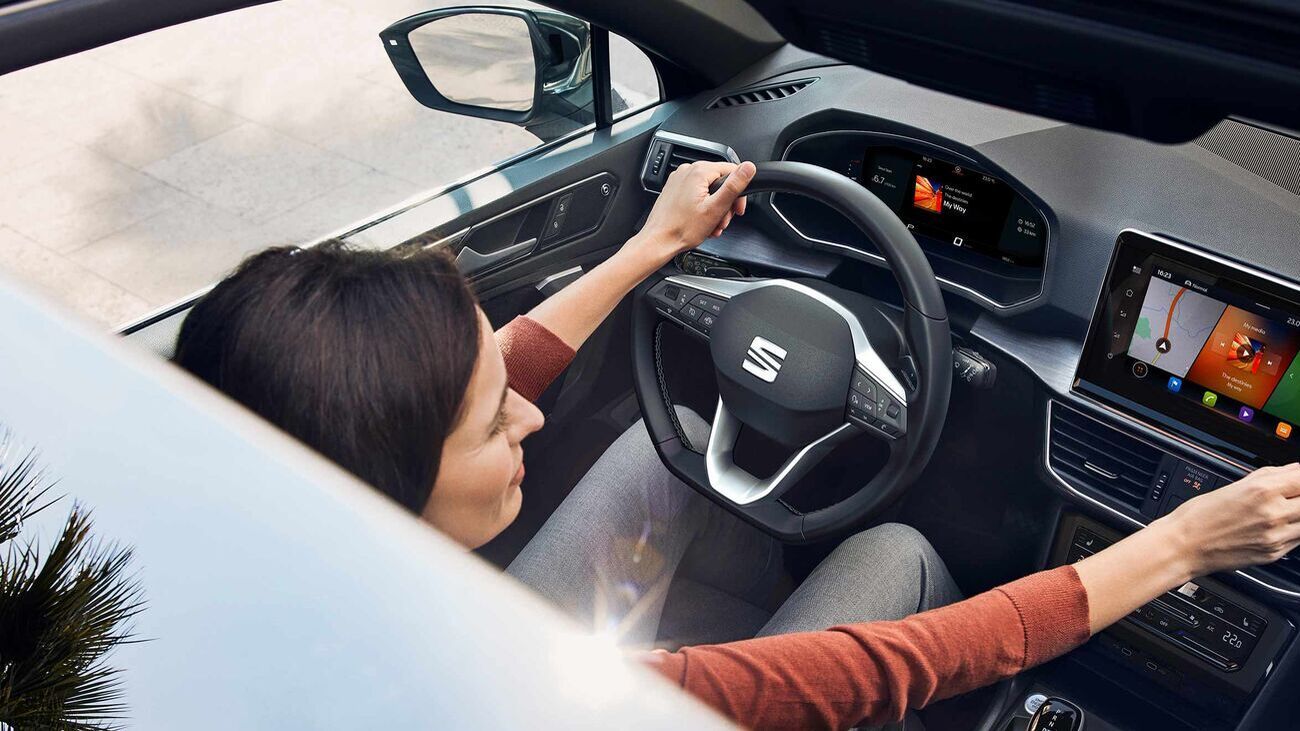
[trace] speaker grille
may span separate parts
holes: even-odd
[[[1195,144],[1236,165],[1296,195],[1300,195],[1300,141],[1292,137],[1256,126],[1229,119],[1220,123],[1195,140]]]

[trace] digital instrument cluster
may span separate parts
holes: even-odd
[[[914,233],[945,246],[972,251],[1016,266],[1040,268],[1043,264],[1047,227],[1038,211],[1004,182],[983,172],[933,156],[898,147],[867,146],[857,161],[850,160],[851,167],[858,167],[855,177],[896,212]]]

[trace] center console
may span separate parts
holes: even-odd
[[[981,728],[985,731],[1022,731],[1039,728],[1073,731],[1235,729],[1274,672],[1295,630],[1287,616],[1215,578],[1198,578],[1155,598],[1066,656],[1005,683],[995,712]],[[1066,513],[1060,518],[1048,557],[1049,567],[1077,562],[1123,538],[1122,532],[1080,514]]]
[[[1224,712],[1246,700],[1263,681],[1291,631],[1290,622],[1270,608],[1212,578],[1193,580],[1151,601],[1099,635],[1094,643],[1131,669],[1186,697],[1189,704],[1214,706]],[[1062,520],[1051,555],[1052,566],[1074,563],[1101,550],[1123,537],[1119,532],[1081,516],[1069,515]]]
[[[1291,463],[1300,458],[1300,372],[1300,286],[1210,252],[1163,236],[1128,229],[1119,236],[1068,396],[1048,400],[1043,468],[1068,499],[1046,557],[1052,567],[1080,561],[1201,494],[1229,484],[1256,467]],[[1088,713],[1090,723],[1103,719],[1117,728],[1236,729],[1262,698],[1275,693],[1268,680],[1292,655],[1287,649],[1294,634],[1291,608],[1300,601],[1300,556],[1293,555],[1271,565],[1190,581],[1149,602],[1066,657],[1019,685],[1000,722],[1017,729],[1030,717],[1019,705],[1027,693],[1062,696]]]

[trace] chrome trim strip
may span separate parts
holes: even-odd
[[[570,276],[576,273],[580,275],[583,271],[583,267],[578,265],[553,274],[544,278],[535,285],[535,288],[540,291],[553,282]]]
[[[1039,291],[1032,296],[1010,303],[1003,303],[971,287],[937,275],[936,279],[941,283],[984,302],[997,309],[1003,310],[1023,306],[1042,297],[1054,236],[1049,219],[1038,206],[1025,198],[1041,217],[1047,230],[1044,244],[1043,277],[1040,281]],[[859,130],[828,130],[799,137],[789,143],[782,155],[781,160],[787,160],[791,150],[804,141],[824,136],[837,135],[855,135],[898,140],[935,149],[970,162],[975,168],[983,168],[978,161],[962,153],[945,148],[923,140],[891,133],[882,133]],[[840,243],[808,236],[789,220],[776,204],[775,194],[770,199],[769,206],[787,227],[804,240],[848,251],[884,263],[888,268],[888,262],[883,256]]]
[[[736,152],[730,147],[721,143],[657,129],[646,149],[646,154],[639,172],[638,179],[644,191],[657,195],[660,193],[645,186],[644,180],[646,173],[652,162],[650,154],[656,140],[662,140],[677,145],[701,151],[719,154],[732,163],[739,163],[740,159]]]
[[[800,283],[781,279],[747,280],[719,279],[689,275],[674,275],[665,278],[669,281],[687,287],[700,290],[721,298],[728,299],[740,293],[772,286],[778,286],[796,291],[817,301],[832,310],[844,320],[848,326],[854,343],[855,357],[857,364],[876,380],[903,408],[907,407],[906,391],[898,379],[871,345],[860,322],[847,308],[826,295]]]
[[[780,496],[803,476],[813,464],[856,431],[853,425],[844,423],[801,449],[787,460],[775,474],[766,479],[758,479],[734,463],[733,452],[743,424],[726,409],[720,397],[705,452],[706,471],[711,488],[737,505],[747,505],[774,494]]]
[[[1104,469],[1093,464],[1089,461],[1085,460],[1082,466],[1086,469],[1108,480],[1114,481],[1120,478],[1118,474]]]
[[[173,316],[192,307],[197,301],[209,292],[216,286],[215,282],[178,298],[160,307],[155,308],[136,318],[114,327],[111,331],[122,337],[129,337],[135,333]]]
[[[473,227],[471,226],[458,230],[453,233],[436,240],[432,242],[428,243],[421,247],[423,249],[436,249],[447,245],[468,234]]]
[[[1247,473],[1253,471],[1253,467],[1221,454],[1177,434],[1158,427],[1106,404],[1087,394],[1072,391],[1069,395],[1083,402],[1090,407],[1104,410],[1107,414],[1128,422],[1129,425],[1154,434],[1174,442],[1183,447],[1194,451],[1205,457],[1212,459],[1231,468],[1235,468]],[[1154,444],[1152,445],[1167,451],[1168,447]],[[1106,424],[1086,413],[1084,413],[1100,423]],[[1070,404],[1063,404],[1072,408]]]
[[[1048,399],[1045,422],[1043,460],[1043,465],[1046,470],[1069,494],[1102,510],[1132,527],[1139,529],[1146,527],[1146,523],[1128,516],[1109,505],[1078,490],[1052,468],[1050,458],[1052,441],[1051,436],[1052,410],[1059,402],[1055,399]],[[1290,590],[1275,586],[1263,580],[1236,569],[1233,573],[1269,591],[1292,600],[1300,600],[1300,592]],[[1059,404],[1105,426],[1111,426],[1093,416],[1064,404]],[[1163,448],[1138,437],[1133,437],[1158,448]]]

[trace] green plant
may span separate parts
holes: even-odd
[[[56,501],[45,499],[53,486],[31,450],[18,459],[10,459],[12,440],[0,431],[0,723],[15,729],[116,729],[125,715],[120,670],[107,663],[110,649],[131,639],[131,620],[143,607],[139,580],[127,574],[132,551],[93,539],[89,512],[74,503],[59,535],[43,560],[36,541],[20,539],[27,520]]]

